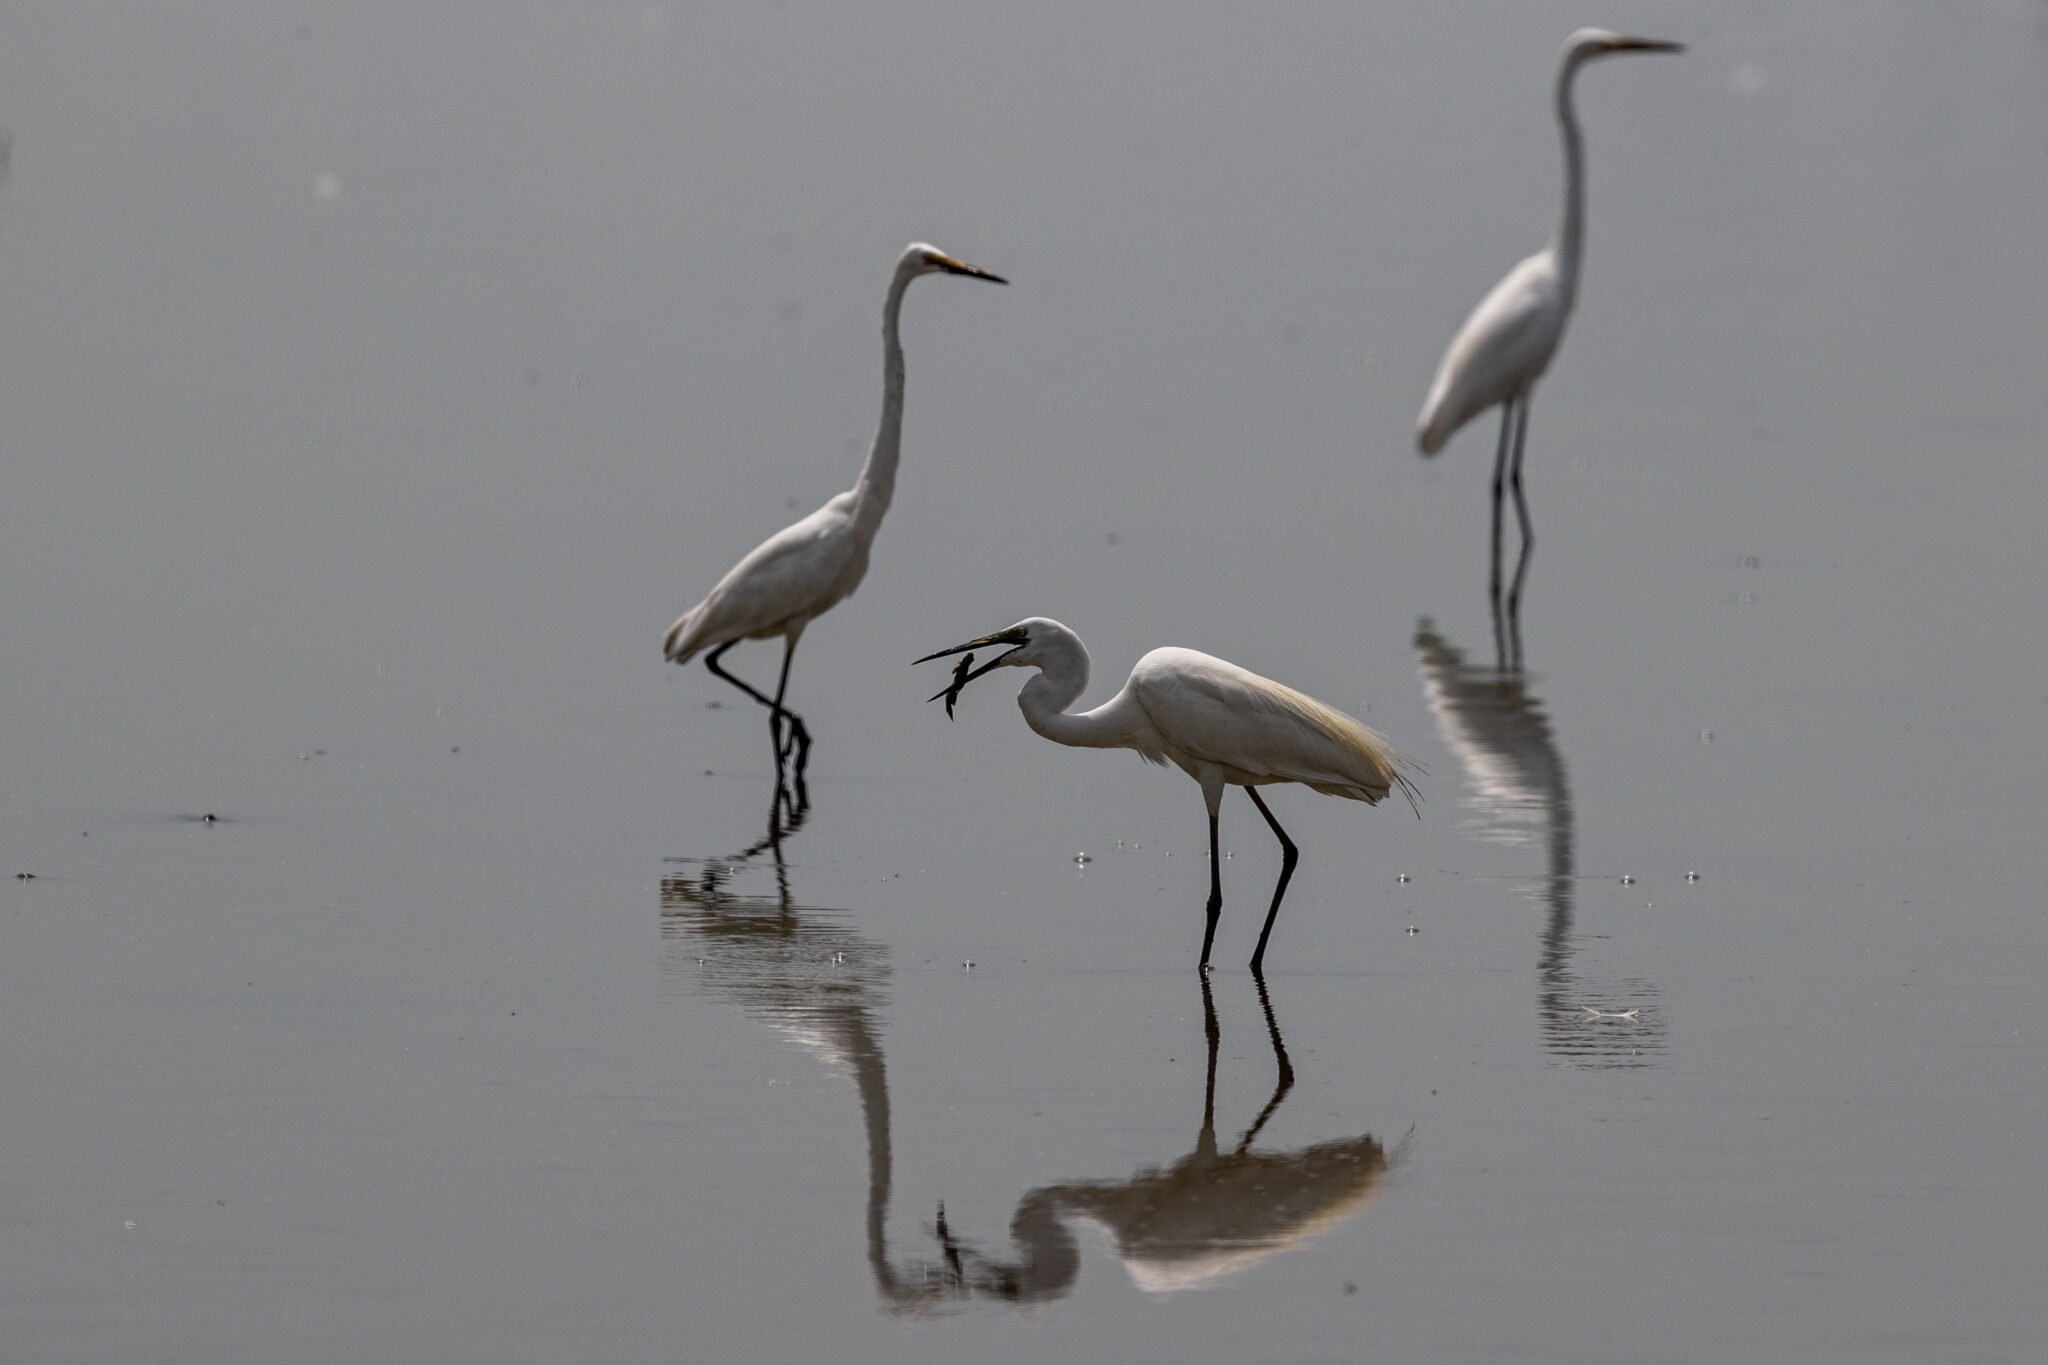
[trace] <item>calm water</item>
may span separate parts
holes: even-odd
[[[2035,3],[1416,4],[1367,7],[1036,6],[1004,18],[942,6],[47,7],[0,16],[0,118],[13,140],[0,214],[0,678],[0,1330],[9,1362],[186,1361],[2031,1361],[2040,1349],[2048,1219],[2048,874],[2041,225],[2048,212],[2048,8]],[[1259,990],[1245,970],[1278,851],[1242,796],[1225,805],[1225,911],[1212,990],[1197,977],[1206,830],[1193,784],[1120,755],[1060,751],[1025,730],[1002,674],[970,688],[949,726],[910,658],[1039,612],[1064,618],[1096,651],[1096,702],[1154,645],[1206,648],[1361,713],[1429,767],[1421,819],[1283,789],[1273,803],[1304,851]],[[703,672],[659,663],[660,632],[748,546],[853,479],[875,418],[880,298],[895,251],[920,236],[1014,278],[1008,291],[937,278],[911,290],[905,468],[866,587],[805,637],[791,694],[818,738],[805,803],[776,802],[761,716]],[[1408,435],[1434,360],[1467,307],[1551,226],[1559,167],[1546,97],[1556,44],[1585,21],[1688,41],[1685,58],[1603,62],[1580,81],[1591,168],[1589,273],[1570,337],[1532,412],[1528,471],[1539,533],[1509,677],[1485,595],[1489,422],[1425,464]],[[746,645],[729,662],[767,681],[776,648]]]

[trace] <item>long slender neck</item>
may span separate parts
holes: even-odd
[[[1555,82],[1554,103],[1564,152],[1564,182],[1562,210],[1553,246],[1557,256],[1562,284],[1568,297],[1575,295],[1583,250],[1584,230],[1584,155],[1581,133],[1573,102],[1573,82],[1580,63],[1567,59],[1560,66]]]
[[[885,303],[883,328],[884,348],[884,385],[882,410],[874,441],[854,491],[857,496],[856,517],[871,530],[878,524],[892,501],[899,456],[905,385],[905,362],[899,338],[899,315],[905,291],[914,276],[900,272],[892,279]]]
[[[1072,747],[1115,747],[1121,742],[1125,728],[1098,713],[1065,714],[1086,689],[1089,677],[1089,655],[1079,639],[1070,632],[1047,641],[1039,670],[1019,692],[1018,704],[1029,726],[1044,738]]]

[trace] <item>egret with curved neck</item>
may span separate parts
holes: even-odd
[[[945,273],[1005,284],[1006,280],[922,242],[906,247],[894,269],[885,301],[883,406],[874,442],[856,485],[751,550],[702,600],[673,623],[663,644],[666,658],[685,665],[704,650],[709,671],[769,709],[778,776],[792,749],[799,776],[807,762],[811,741],[802,719],[783,705],[794,649],[808,623],[853,593],[866,573],[871,544],[893,496],[899,456],[905,383],[904,357],[899,338],[899,313],[909,283],[926,274]],[[720,667],[720,658],[740,640],[782,637],[786,645],[773,699]]]
[[[1514,590],[1517,597],[1534,539],[1521,476],[1529,403],[1533,387],[1550,365],[1576,301],[1583,254],[1585,203],[1584,151],[1573,99],[1573,84],[1580,67],[1599,57],[1629,53],[1682,53],[1681,44],[1585,28],[1571,35],[1561,53],[1554,86],[1554,105],[1563,146],[1564,192],[1557,230],[1549,245],[1516,265],[1465,320],[1442,358],[1418,420],[1417,441],[1422,455],[1436,455],[1459,428],[1490,407],[1501,406],[1502,421],[1492,488],[1492,596],[1500,596],[1503,486],[1512,485],[1524,545]]]
[[[1363,723],[1311,697],[1216,657],[1182,648],[1155,649],[1137,662],[1120,693],[1099,707],[1077,714],[1068,712],[1088,686],[1089,655],[1078,635],[1057,621],[1035,616],[1001,631],[924,657],[916,662],[1002,646],[1004,653],[970,672],[971,654],[942,693],[950,706],[968,682],[1000,667],[1036,669],[1020,690],[1017,702],[1029,727],[1046,738],[1069,747],[1128,748],[1150,762],[1177,766],[1200,784],[1208,813],[1211,881],[1200,967],[1207,969],[1221,907],[1218,814],[1225,786],[1243,787],[1282,845],[1283,865],[1250,966],[1259,973],[1275,919],[1298,858],[1298,849],[1257,792],[1259,786],[1295,782],[1326,794],[1376,804],[1398,786],[1413,804],[1412,761]]]

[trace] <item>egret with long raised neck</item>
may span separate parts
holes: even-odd
[[[1200,966],[1207,969],[1222,904],[1217,820],[1225,787],[1242,786],[1283,847],[1282,867],[1250,966],[1259,973],[1282,898],[1298,861],[1298,849],[1257,791],[1260,786],[1296,782],[1326,794],[1376,805],[1398,786],[1414,805],[1413,762],[1364,723],[1301,692],[1211,655],[1183,648],[1157,648],[1140,659],[1117,696],[1087,712],[1068,713],[1088,686],[1090,657],[1079,636],[1058,621],[1036,616],[1003,630],[926,656],[917,663],[974,650],[1001,649],[1003,653],[972,671],[962,671],[932,700],[956,698],[968,682],[1000,667],[1037,669],[1021,689],[1017,701],[1028,726],[1047,739],[1072,747],[1125,748],[1156,764],[1177,766],[1199,783],[1207,807],[1211,880]]]
[[[899,336],[899,312],[909,283],[924,275],[942,272],[1006,285],[1007,280],[924,243],[913,243],[899,256],[888,287],[883,317],[884,379],[882,412],[873,444],[856,485],[755,547],[732,568],[701,602],[683,614],[668,631],[663,647],[667,660],[685,665],[705,650],[708,670],[769,709],[778,775],[792,749],[799,775],[807,762],[811,740],[802,718],[784,706],[793,652],[807,624],[853,593],[865,577],[871,544],[893,497],[900,452],[906,368]],[[778,638],[784,640],[784,655],[773,698],[720,667],[720,658],[740,640]]]
[[[1417,445],[1424,456],[1435,456],[1462,426],[1491,407],[1501,406],[1502,418],[1492,489],[1492,596],[1500,597],[1503,487],[1511,484],[1524,545],[1518,584],[1534,537],[1521,480],[1530,395],[1555,355],[1576,300],[1583,258],[1585,199],[1583,142],[1573,100],[1574,81],[1581,67],[1598,58],[1629,53],[1678,53],[1682,44],[1588,28],[1572,34],[1561,52],[1552,93],[1564,154],[1564,196],[1557,230],[1548,246],[1517,264],[1474,309],[1452,340],[1440,362],[1418,420]]]

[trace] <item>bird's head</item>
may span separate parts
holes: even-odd
[[[1071,634],[1063,626],[1047,618],[1033,617],[1005,629],[916,659],[915,664],[953,655],[968,654],[948,686],[927,700],[946,699],[949,716],[954,701],[968,682],[1001,667],[1037,667],[1049,661],[1047,651],[1055,647],[1054,642]],[[970,668],[973,650],[1002,649],[1002,653],[978,667]]]
[[[1567,39],[1564,50],[1566,62],[1574,66],[1599,57],[1632,53],[1681,53],[1685,50],[1683,44],[1664,40],[1627,36],[1603,29],[1587,28],[1575,32]]]
[[[979,279],[999,284],[1008,284],[1007,279],[984,269],[967,263],[927,243],[917,242],[907,247],[899,260],[898,272],[907,279],[931,273],[947,273]]]

